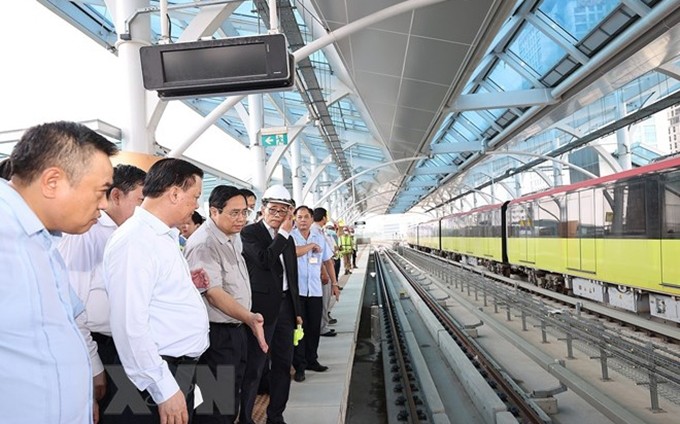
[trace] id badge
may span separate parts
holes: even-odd
[[[318,258],[315,256],[313,256],[309,258],[309,263],[312,264],[317,264],[318,262]]]

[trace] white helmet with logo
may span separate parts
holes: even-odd
[[[269,187],[263,194],[263,204],[266,204],[268,202],[284,204],[288,206],[293,206],[292,198],[289,191],[282,185],[278,184]]]

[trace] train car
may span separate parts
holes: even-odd
[[[430,252],[438,252],[441,250],[440,237],[440,219],[419,223],[417,229],[417,236],[418,246],[423,250]]]
[[[497,267],[506,262],[503,252],[504,239],[503,234],[504,209],[505,205],[497,204],[474,209],[466,212],[455,214],[442,218],[441,223],[441,248],[447,255],[473,265],[481,264],[495,270],[501,270]]]
[[[407,233],[407,242],[410,248],[416,248],[418,245],[418,234],[417,229],[418,231],[418,226],[417,224],[413,224],[408,226]]]
[[[526,272],[530,281],[558,290],[570,291],[576,295],[636,312],[647,312],[662,318],[680,322],[680,267],[677,262],[680,257],[680,157],[615,174],[549,190],[510,201],[506,210],[507,260],[514,268]]]

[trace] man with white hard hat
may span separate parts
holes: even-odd
[[[264,327],[265,339],[270,348],[271,356],[270,387],[270,400],[267,409],[267,423],[284,423],[283,416],[290,390],[290,369],[293,357],[293,334],[296,324],[302,324],[298,292],[298,278],[297,259],[294,241],[290,234],[293,227],[292,200],[289,192],[283,185],[273,185],[264,192],[261,210],[263,219],[258,222],[244,227],[241,232],[244,256],[249,272],[252,295],[252,312],[261,314],[264,318]],[[249,332],[248,337],[248,355],[242,390],[242,397],[239,422],[243,424],[253,424],[252,413],[259,383],[266,360],[266,354],[261,350],[255,337]]]

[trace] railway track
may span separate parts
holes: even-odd
[[[555,293],[511,279],[409,249],[404,249],[404,256],[442,282],[443,288],[447,290],[453,288],[476,298],[481,294],[484,298],[484,306],[488,305],[487,296],[497,313],[499,308],[506,309],[508,322],[513,313],[521,318],[523,330],[527,330],[526,322],[530,319],[536,321],[545,342],[548,333],[564,341],[567,348],[567,358],[573,358],[573,348],[577,347],[601,362],[601,379],[607,381],[610,367],[614,367],[640,385],[649,386],[650,406],[651,411],[660,411],[658,395],[662,395],[673,403],[680,404],[680,357],[677,344],[663,342],[668,339],[677,342],[677,329],[653,322],[649,323],[639,317]],[[468,272],[467,283],[464,277],[460,283],[456,282],[454,287],[452,274],[461,272]],[[629,328],[643,328],[646,333],[653,336],[642,336]],[[489,284],[495,280],[503,284],[504,289]],[[595,319],[586,312],[605,317],[605,319]],[[531,298],[527,292],[541,296],[538,300]],[[623,325],[627,328],[622,330],[618,325]]]

